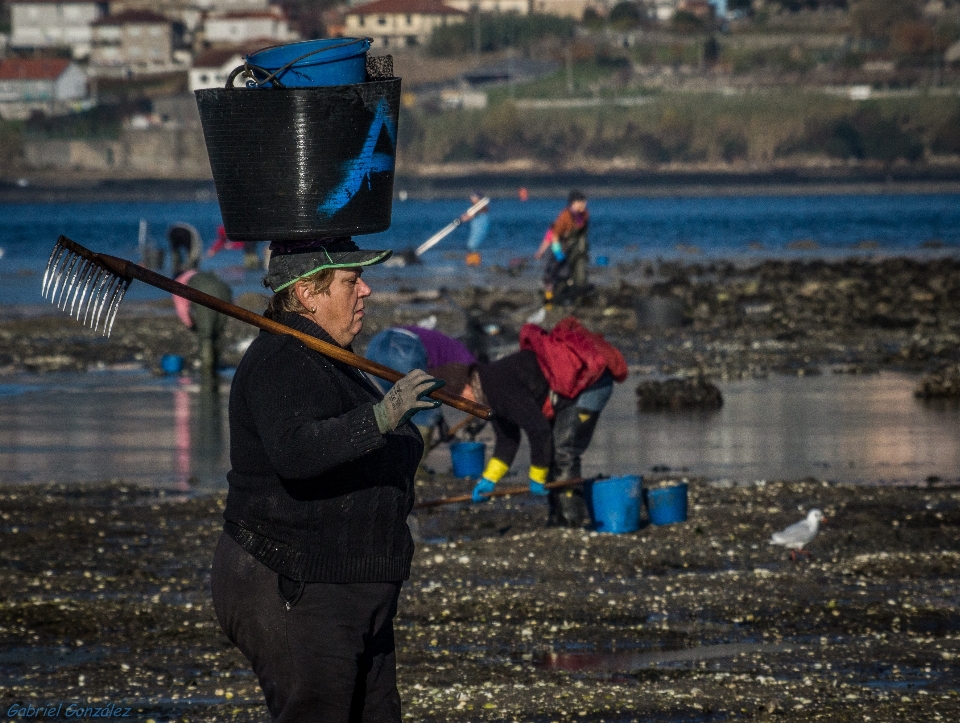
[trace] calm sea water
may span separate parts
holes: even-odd
[[[923,255],[955,253],[960,249],[960,195],[845,195],[792,197],[772,196],[697,198],[601,198],[590,200],[593,258],[605,257],[611,261],[658,257],[758,259],[772,257],[833,257],[849,255],[905,254]],[[56,238],[62,233],[92,249],[136,260],[139,221],[146,219],[152,240],[164,248],[167,228],[177,220],[195,224],[209,246],[221,219],[216,202],[164,203],[0,204],[0,280],[0,304],[38,303],[39,278]],[[532,255],[551,221],[564,206],[564,198],[531,200],[495,199],[491,205],[491,230],[483,250],[485,268]],[[387,232],[359,238],[361,245],[371,248],[412,249],[458,216],[470,204],[446,200],[394,202],[393,225]],[[462,275],[467,231],[462,227],[424,256],[423,267],[377,271],[379,279],[397,283],[431,276],[448,283]],[[257,288],[261,274],[242,272],[239,251],[221,253],[206,264],[242,290]],[[137,283],[131,290],[131,298],[147,298],[156,293]],[[790,246],[796,241],[813,241],[817,248],[795,249]],[[483,270],[471,272],[473,281],[484,281]],[[929,250],[931,240],[943,245],[941,249]]]

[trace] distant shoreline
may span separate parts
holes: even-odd
[[[406,192],[407,198],[425,200],[463,197],[476,188],[493,197],[513,197],[524,187],[531,197],[563,197],[570,188],[578,188],[593,197],[661,197],[754,196],[758,195],[795,196],[848,194],[855,195],[960,193],[960,167],[900,167],[888,170],[855,168],[843,169],[781,169],[757,171],[627,171],[596,173],[566,171],[554,173],[532,173],[520,171],[436,174],[398,174],[394,182],[395,193]],[[20,186],[15,179],[0,180],[0,203],[29,203],[189,201],[212,202],[217,198],[213,180],[143,179],[31,179],[27,176],[28,185]]]

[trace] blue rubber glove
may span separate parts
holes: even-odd
[[[551,250],[553,254],[556,261],[561,263],[567,259],[563,251],[559,242],[554,241],[551,245]]]
[[[536,481],[537,480],[529,479],[529,491],[532,495],[539,496],[546,496],[549,494],[549,490],[545,486],[544,484]]]
[[[495,490],[495,483],[482,477],[476,484],[472,493],[472,499],[474,503],[479,503],[489,501],[490,497],[488,496]]]

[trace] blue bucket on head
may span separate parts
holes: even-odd
[[[485,445],[480,442],[460,442],[449,445],[454,476],[460,478],[479,478],[483,472],[485,453]]]
[[[587,482],[587,499],[590,505],[590,513],[597,531],[618,534],[633,532],[640,527],[642,477],[634,475]]]
[[[184,364],[184,359],[181,355],[166,354],[168,355],[163,355],[160,361],[160,365],[163,372],[170,375],[178,374],[183,370]]]
[[[307,87],[349,85],[366,82],[366,55],[371,43],[370,38],[329,38],[299,42],[266,48],[245,57],[261,87]],[[274,83],[271,75],[275,77],[278,83]]]
[[[688,493],[688,486],[686,482],[678,484],[644,491],[645,498],[650,522],[655,525],[664,525],[687,521]]]

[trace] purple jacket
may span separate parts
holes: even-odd
[[[417,335],[421,341],[426,351],[428,359],[428,368],[434,368],[450,363],[474,364],[477,360],[461,342],[437,331],[415,326],[401,326],[401,328]]]

